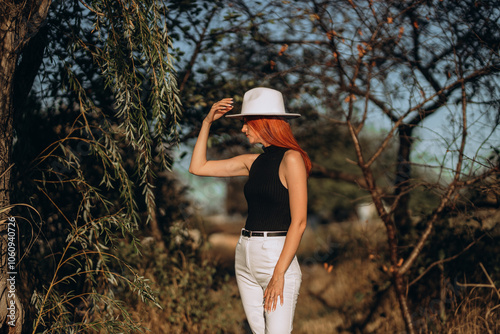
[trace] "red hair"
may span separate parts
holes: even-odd
[[[245,121],[249,127],[259,135],[263,140],[271,145],[292,149],[298,151],[301,155],[304,161],[304,162],[308,176],[312,167],[311,161],[306,152],[300,147],[291,130],[289,123],[281,117],[245,117]]]

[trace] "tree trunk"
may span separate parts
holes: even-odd
[[[410,185],[411,177],[411,166],[410,157],[413,140],[412,135],[413,127],[406,124],[401,124],[398,129],[399,143],[396,171],[396,177],[394,183],[395,188],[394,193],[395,196],[400,196],[398,204],[394,211],[393,221],[396,226],[395,230],[398,231],[398,236],[402,239],[411,232],[411,222],[409,208],[410,195],[406,191]],[[399,256],[396,244],[396,250],[391,248],[391,253],[397,257],[391,256],[391,260],[394,270],[392,279],[402,315],[406,325],[407,332],[411,334],[415,333],[413,321],[408,307],[406,295],[404,287],[404,281],[403,276],[399,271],[397,263]]]
[[[14,114],[13,97],[14,77],[19,56],[25,44],[37,33],[47,16],[51,0],[30,0],[21,2],[10,0],[4,0],[0,9],[0,149],[0,249],[1,253],[0,264],[0,333],[21,333],[24,320],[24,314],[23,307],[20,301],[16,287],[17,270],[16,265],[19,259],[19,244],[17,236],[19,229],[14,218],[8,219],[9,210],[1,211],[11,205],[10,197],[12,168],[13,118]]]
[[[408,334],[414,334],[415,330],[412,318],[408,307],[407,298],[405,293],[403,276],[396,269],[393,274],[392,278],[396,294],[399,304],[403,319],[405,323]]]
[[[3,208],[10,204],[10,177],[11,149],[13,134],[13,106],[12,102],[13,82],[14,74],[17,61],[18,55],[15,51],[15,31],[9,31],[9,25],[13,22],[6,22],[2,21],[0,24],[0,54],[0,131],[1,135],[0,140],[0,208]]]
[[[396,176],[394,183],[395,188],[394,195],[397,196],[401,196],[397,207],[394,212],[394,220],[397,225],[397,229],[400,235],[404,236],[411,231],[411,223],[409,211],[409,202],[410,198],[409,194],[404,192],[410,184],[411,174],[411,170],[410,155],[413,141],[412,134],[413,127],[406,124],[399,126],[399,146],[397,159]]]
[[[0,46],[0,131],[1,135],[0,139],[0,210],[10,205],[11,173],[11,152],[13,136],[13,105],[12,100],[13,82],[14,74],[18,56],[14,49],[15,31],[9,31],[5,33],[6,22],[2,22],[0,28],[3,34]],[[23,320],[23,308],[15,291],[15,280],[7,281],[10,277],[7,272],[15,272],[15,270],[10,271],[7,269],[8,251],[8,241],[7,237],[8,221],[6,221],[8,214],[8,210],[0,215],[0,241],[1,245],[0,274],[0,328],[3,333],[21,333]],[[14,237],[14,244],[18,246],[18,240]],[[14,309],[10,304],[14,302]],[[16,226],[13,230],[17,231]],[[12,281],[13,284],[7,284]]]

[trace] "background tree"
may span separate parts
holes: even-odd
[[[312,176],[355,182],[368,193],[386,227],[389,247],[380,264],[387,272],[397,293],[402,314],[409,332],[415,331],[405,292],[408,285],[430,266],[451,261],[463,250],[480,241],[477,235],[471,234],[468,242],[453,253],[446,249],[447,259],[434,257],[432,248],[422,256],[437,225],[441,231],[454,226],[447,222],[455,216],[458,220],[479,219],[477,214],[465,219],[464,212],[479,212],[483,207],[498,206],[498,130],[499,16],[492,1],[392,1],[309,1],[257,2],[231,1],[220,16],[233,17],[234,25],[243,29],[227,36],[219,51],[210,50],[218,57],[197,65],[198,76],[192,82],[193,96],[200,96],[197,111],[224,95],[232,96],[235,86],[242,92],[256,85],[268,85],[282,90],[289,99],[288,105],[306,116],[298,122],[297,132],[316,163]],[[237,137],[221,123],[220,128],[231,135],[219,137],[224,144],[235,142]],[[433,127],[436,122],[447,123],[447,133]],[[439,133],[424,149],[424,139],[432,133]],[[418,205],[423,193],[429,200],[424,207]],[[351,161],[358,166],[360,174],[352,173]],[[219,88],[216,96],[208,94],[214,85]],[[474,200],[472,196],[480,192],[484,200]],[[333,128],[340,136],[328,136],[331,132]],[[361,193],[352,191],[352,201]],[[374,129],[380,133],[374,139]]]

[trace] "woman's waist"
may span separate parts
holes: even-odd
[[[244,228],[241,231],[241,235],[247,237],[251,238],[258,237],[264,238],[271,237],[284,237],[287,235],[287,231],[283,230],[251,230]]]

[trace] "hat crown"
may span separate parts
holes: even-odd
[[[241,113],[246,115],[251,116],[251,114],[286,114],[283,97],[282,93],[276,90],[268,88],[259,87],[248,91],[244,95],[242,109]]]
[[[258,87],[247,91],[244,95],[243,100],[242,109],[240,114],[226,115],[226,117],[245,117],[249,116],[270,117],[280,117],[291,118],[300,117],[300,114],[292,114],[286,112],[284,102],[283,96],[281,92],[270,88]]]

